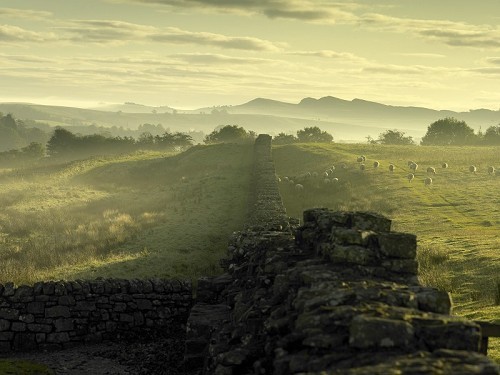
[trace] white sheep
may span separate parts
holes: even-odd
[[[437,174],[436,173],[436,171],[434,167],[428,167],[427,169],[427,173]]]
[[[286,182],[289,182],[289,178],[290,177],[286,176],[282,179]]]
[[[340,180],[336,177],[330,180],[332,181],[330,182],[334,183],[338,183],[339,181]]]
[[[410,160],[410,161],[407,162],[408,167],[410,167],[413,163],[414,165],[414,162]]]
[[[299,192],[303,192],[304,188],[305,187],[301,184],[296,184],[295,187],[296,192],[301,193]]]
[[[415,177],[413,173],[409,173],[407,176],[408,181],[411,183],[414,178]]]
[[[448,166],[448,163],[444,162],[446,163],[442,163],[442,168],[444,169],[448,168],[449,164]]]
[[[348,168],[346,163],[342,163],[341,166],[342,169],[346,170]]]
[[[358,163],[362,163],[364,161],[362,157],[358,157],[357,160]]]
[[[361,171],[365,170],[366,167],[365,164],[360,164],[360,170],[363,170]]]
[[[363,155],[359,156],[361,157],[363,162],[365,162],[366,161],[366,157]]]
[[[395,168],[396,167],[392,164],[390,164],[388,168],[389,168],[389,170],[391,173],[394,172]]]
[[[374,161],[373,166],[374,168],[378,168],[380,165],[381,164],[377,161]]]
[[[473,165],[472,164],[469,168],[469,170],[470,172],[475,174],[477,171],[477,167]]]
[[[418,168],[418,164],[414,162],[412,162],[412,163],[409,167],[411,168],[409,169],[413,171],[414,174]]]
[[[433,181],[431,177],[427,177],[426,179],[425,177],[424,184],[427,186],[431,185]]]
[[[493,166],[489,166],[488,169],[488,174],[490,174],[490,175],[495,173],[495,167]]]
[[[325,178],[323,181],[324,184],[326,185],[330,184],[331,181],[329,180],[331,179]]]

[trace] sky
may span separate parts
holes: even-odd
[[[237,105],[259,97],[295,103],[306,97],[332,96],[348,100],[358,98],[392,105],[415,106],[462,111],[481,108],[499,110],[500,103],[500,2],[496,0],[352,0],[65,0],[0,0],[0,102],[15,102],[92,107],[99,104],[132,102],[147,105],[191,109],[222,105]]]

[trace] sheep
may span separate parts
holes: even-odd
[[[282,180],[281,179],[279,176],[276,176],[276,181],[279,183],[281,183]]]
[[[283,181],[288,182],[289,182],[289,177],[287,176],[286,175],[283,179]]]
[[[469,168],[469,170],[470,172],[475,174],[477,171],[477,167],[473,165],[472,164]]]
[[[425,177],[424,184],[427,186],[431,185],[433,181],[431,177],[427,177],[426,179]]]
[[[489,166],[488,169],[488,174],[490,174],[490,175],[495,173],[495,167],[493,166]]]
[[[415,177],[413,173],[409,173],[407,176],[408,181],[411,183],[414,178]]]
[[[414,162],[412,162],[412,163],[409,167],[411,168],[409,169],[413,171],[414,174],[418,168],[418,164]]]
[[[414,162],[410,160],[410,161],[407,162],[408,167],[410,167],[413,163],[414,165]]]
[[[336,169],[336,168],[333,164],[330,169],[333,171],[337,170]]]
[[[339,179],[335,177],[335,179],[334,177],[331,181],[331,183],[334,183],[335,184],[339,182]]]
[[[296,184],[295,187],[296,192],[301,193],[299,192],[303,192],[304,188],[305,187],[301,184]]]
[[[323,173],[323,177],[325,178],[329,177],[329,175],[328,171],[326,171]]]
[[[437,174],[436,173],[436,171],[434,167],[428,167],[427,169],[427,173]]]
[[[325,178],[323,181],[324,184],[326,185],[330,184],[331,181],[329,180],[331,179]]]
[[[341,166],[342,169],[346,170],[348,168],[346,163],[342,163]]]
[[[374,161],[373,166],[374,168],[378,168],[380,165],[381,164],[377,161]]]
[[[389,165],[389,170],[391,173],[394,172],[395,168],[396,167],[392,164]]]
[[[444,162],[443,164],[442,162],[442,168],[444,169],[448,168],[449,164],[448,166],[448,163]]]
[[[358,163],[362,163],[363,162],[363,158],[362,157],[358,157],[357,160]]]
[[[360,170],[363,170],[361,171],[365,170],[366,166],[365,168],[365,164],[360,164]]]
[[[363,162],[365,162],[366,161],[366,157],[363,155],[359,156],[361,157]]]

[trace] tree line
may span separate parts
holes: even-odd
[[[419,143],[424,146],[430,145],[445,146],[480,145],[491,146],[500,145],[500,124],[488,127],[484,133],[480,130],[476,134],[473,129],[464,122],[452,117],[448,117],[436,121],[429,125],[426,133]],[[410,145],[415,143],[411,136],[406,136],[404,132],[395,129],[393,130],[388,130],[380,134],[377,140],[367,137],[369,143],[375,144],[400,145]]]

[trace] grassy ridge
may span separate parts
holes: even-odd
[[[488,175],[486,170],[489,165],[500,166],[500,149],[496,147],[421,147],[369,145],[299,145],[275,146],[273,152],[278,176],[298,176],[306,172],[317,172],[321,174],[335,164],[334,176],[340,180],[335,184],[324,184],[323,178],[310,178],[302,182],[305,188],[303,193],[296,192],[292,185],[283,181],[280,186],[284,203],[290,216],[301,218],[302,210],[309,207],[327,207],[337,210],[370,210],[382,213],[393,219],[393,230],[414,233],[418,236],[418,258],[420,265],[420,278],[422,283],[450,292],[454,303],[454,313],[473,319],[500,322],[500,238],[498,229],[500,225],[500,177]],[[413,182],[409,183],[406,177],[410,171],[407,164],[410,159],[420,164]],[[500,340],[491,340],[490,355],[500,361]],[[428,176],[425,169],[430,166],[436,167],[437,175],[431,175],[434,183],[430,186],[424,186],[423,179]],[[364,154],[367,158],[365,171],[361,171],[355,158]],[[471,164],[477,165],[478,171],[475,175],[467,170]],[[389,162],[397,167],[392,174],[388,169]],[[375,159],[382,164],[378,169],[372,168]],[[339,165],[345,161],[348,170],[342,170]],[[441,169],[442,162],[450,164],[448,169]]]
[[[181,154],[163,154],[155,152],[140,152],[119,157],[99,158],[59,164],[49,164],[14,170],[0,170],[0,249],[0,282],[31,283],[39,280],[108,277],[195,277],[218,272],[218,258],[223,257],[229,233],[242,227],[245,217],[252,158],[252,145],[227,145],[197,146]]]

